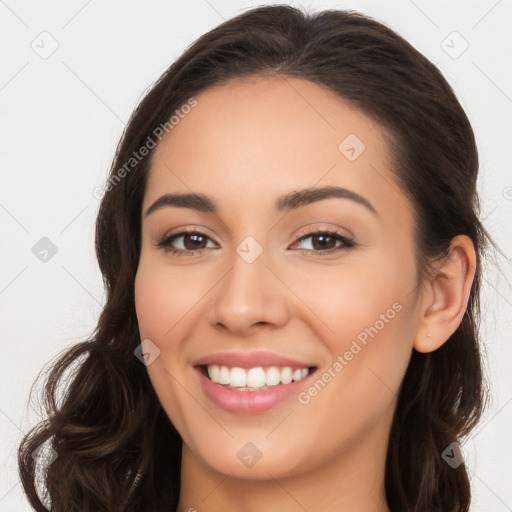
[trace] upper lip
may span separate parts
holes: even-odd
[[[265,351],[259,351],[255,352],[224,352],[207,355],[195,360],[193,363],[194,366],[205,365],[223,365],[229,367],[249,368],[263,366],[298,367],[307,368],[315,365],[301,361],[271,352]]]

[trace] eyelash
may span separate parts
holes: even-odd
[[[337,241],[341,242],[341,246],[323,251],[319,250],[305,249],[298,249],[305,254],[312,254],[322,255],[335,253],[354,248],[356,245],[354,241],[348,238],[337,231],[329,230],[304,230],[293,245],[311,237],[321,235],[331,237]],[[171,243],[176,239],[188,235],[198,235],[202,237],[209,238],[205,233],[192,229],[185,229],[179,233],[168,235],[164,235],[157,244],[158,247],[163,249],[165,252],[170,253],[174,256],[201,255],[205,248],[193,250],[181,249],[174,249],[170,248]]]

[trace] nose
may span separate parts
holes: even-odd
[[[214,327],[237,336],[247,336],[262,329],[275,329],[285,324],[289,316],[289,305],[287,301],[287,289],[281,280],[276,277],[276,271],[268,268],[268,262],[264,251],[256,260],[250,263],[246,261],[236,253],[230,261],[232,265],[220,282],[214,289],[210,298],[207,318]]]

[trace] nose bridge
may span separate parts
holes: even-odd
[[[210,309],[209,318],[213,324],[222,325],[232,331],[236,331],[240,334],[254,325],[263,323],[277,325],[285,321],[287,310],[282,286],[267,266],[270,262],[268,255],[263,246],[253,237],[248,236],[235,249],[229,260],[230,269],[221,281],[213,298]]]

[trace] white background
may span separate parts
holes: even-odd
[[[3,356],[0,360],[1,393],[0,398],[0,512],[29,511],[17,476],[16,449],[23,432],[37,420],[37,414],[26,404],[31,385],[42,367],[67,346],[87,338],[95,326],[104,298],[101,277],[94,255],[94,222],[99,202],[91,192],[103,183],[125,122],[144,92],[185,48],[203,33],[248,7],[271,2],[192,0],[186,2],[73,0],[35,3],[0,0],[0,39],[2,51],[0,79],[2,185],[0,189],[1,256],[0,265],[0,315]],[[512,0],[487,0],[466,2],[413,0],[377,1],[354,0],[350,2],[302,2],[315,10],[332,7],[355,9],[376,17],[401,34],[438,66],[454,88],[471,121],[476,134],[481,162],[479,185],[484,223],[504,253],[512,255],[510,228],[512,216]],[[512,510],[512,427],[511,344],[512,304],[509,262],[500,256],[497,262],[488,261],[485,279],[482,334],[486,347],[486,362],[492,391],[490,407],[484,419],[465,446],[474,488],[473,511],[496,512]],[[48,237],[59,251],[45,264],[32,253],[32,248],[42,237]],[[30,45],[48,50],[57,43],[56,51],[44,60]],[[465,52],[453,59],[464,47],[464,39],[469,45]]]

